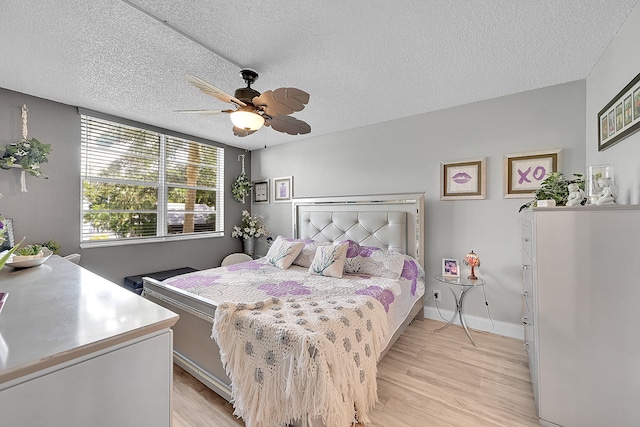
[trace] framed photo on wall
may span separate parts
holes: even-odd
[[[454,162],[441,162],[441,195],[440,200],[482,199],[486,199],[486,162],[485,158],[480,158]]]
[[[293,190],[293,177],[289,176],[289,177],[274,178],[273,183],[273,202],[287,202],[291,201]]]
[[[616,95],[598,114],[598,151],[605,150],[623,139],[640,130],[640,73],[635,78]]]
[[[15,245],[15,241],[13,227],[13,220],[9,218],[5,218],[4,222],[3,220],[5,230],[6,230],[4,238],[5,238],[4,242],[0,246],[0,252],[5,250],[9,250]]]
[[[540,188],[542,183],[550,172],[558,172],[558,168],[561,158],[561,149],[552,149],[550,150],[508,154],[504,156],[504,198],[529,198],[533,196],[536,190]]]
[[[253,203],[269,203],[269,180],[253,181]]]
[[[460,267],[459,260],[455,259],[447,258],[442,258],[442,277],[460,277]]]

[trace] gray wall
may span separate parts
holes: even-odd
[[[74,107],[6,90],[0,88],[0,146],[19,140],[22,136],[21,107],[26,103],[28,110],[28,136],[52,145],[52,151],[42,169],[49,179],[40,179],[27,175],[27,193],[20,193],[20,173],[18,169],[0,171],[0,214],[14,219],[16,239],[26,236],[26,243],[44,242],[51,239],[61,243],[61,255],[77,252],[82,254],[80,265],[120,285],[125,276],[187,266],[203,269],[218,266],[226,254],[242,251],[241,241],[230,237],[230,229],[239,222],[242,209],[249,209],[249,203],[242,205],[233,199],[230,190],[225,194],[225,226],[227,236],[186,241],[167,242],[100,248],[80,249],[80,117]],[[230,189],[232,182],[242,169],[237,157],[243,150],[227,147],[225,151],[225,188]]]
[[[592,71],[587,80],[586,123],[586,155],[587,165],[609,164],[614,166],[614,177],[618,193],[617,202],[623,204],[640,204],[640,131],[601,152],[598,152],[598,138],[597,115],[600,110],[612,100],[640,71],[640,55],[638,55],[638,41],[640,37],[640,4],[638,4],[631,13]]]
[[[251,155],[254,179],[293,176],[294,197],[412,192],[424,192],[426,201],[426,262],[428,295],[433,286],[444,287],[431,278],[440,271],[442,257],[463,258],[471,249],[480,255],[482,263],[479,272],[487,281],[486,292],[493,319],[515,325],[521,325],[521,232],[519,207],[529,199],[503,199],[503,154],[558,148],[564,149],[561,171],[570,174],[574,172],[583,173],[585,166],[584,142],[585,138],[585,81],[578,81],[457,107],[255,151]],[[487,157],[487,200],[439,201],[440,163],[477,157]],[[272,233],[290,235],[291,208],[289,203],[254,205],[253,212],[264,214],[266,223]],[[486,318],[487,314],[482,292],[471,292],[465,308],[469,314]],[[453,301],[445,292],[441,308],[454,310]]]

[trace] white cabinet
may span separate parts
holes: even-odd
[[[167,427],[171,426],[172,360],[172,327],[179,318],[176,314],[57,256],[53,256],[41,266],[21,270],[5,267],[0,270],[0,290],[10,293],[0,315],[0,426],[95,427]]]
[[[640,426],[640,411],[637,407],[640,397],[640,325],[637,314],[640,308],[640,207],[636,206],[541,208],[524,214],[523,225],[523,315],[533,388],[542,425],[573,427],[606,426]]]

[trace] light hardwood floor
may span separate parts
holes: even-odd
[[[370,414],[372,427],[503,426],[507,427],[538,426],[529,374],[527,358],[522,341],[493,334],[472,332],[479,347],[475,348],[469,341],[461,327],[453,325],[438,334],[433,331],[444,323],[426,319],[411,324],[380,363],[378,373],[378,390],[380,402]],[[173,427],[244,426],[243,422],[234,416],[232,406],[179,367],[174,364]]]

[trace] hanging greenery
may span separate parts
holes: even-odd
[[[253,184],[249,180],[244,170],[237,178],[235,182],[233,183],[232,188],[232,192],[235,200],[239,202],[244,203],[245,198],[250,192]]]
[[[40,168],[41,164],[47,162],[47,156],[51,150],[51,144],[43,144],[35,138],[28,139],[24,138],[17,142],[8,144],[4,147],[2,155],[0,158],[0,168],[5,169],[9,169],[15,167],[20,167],[34,176],[48,178],[42,174]]]

